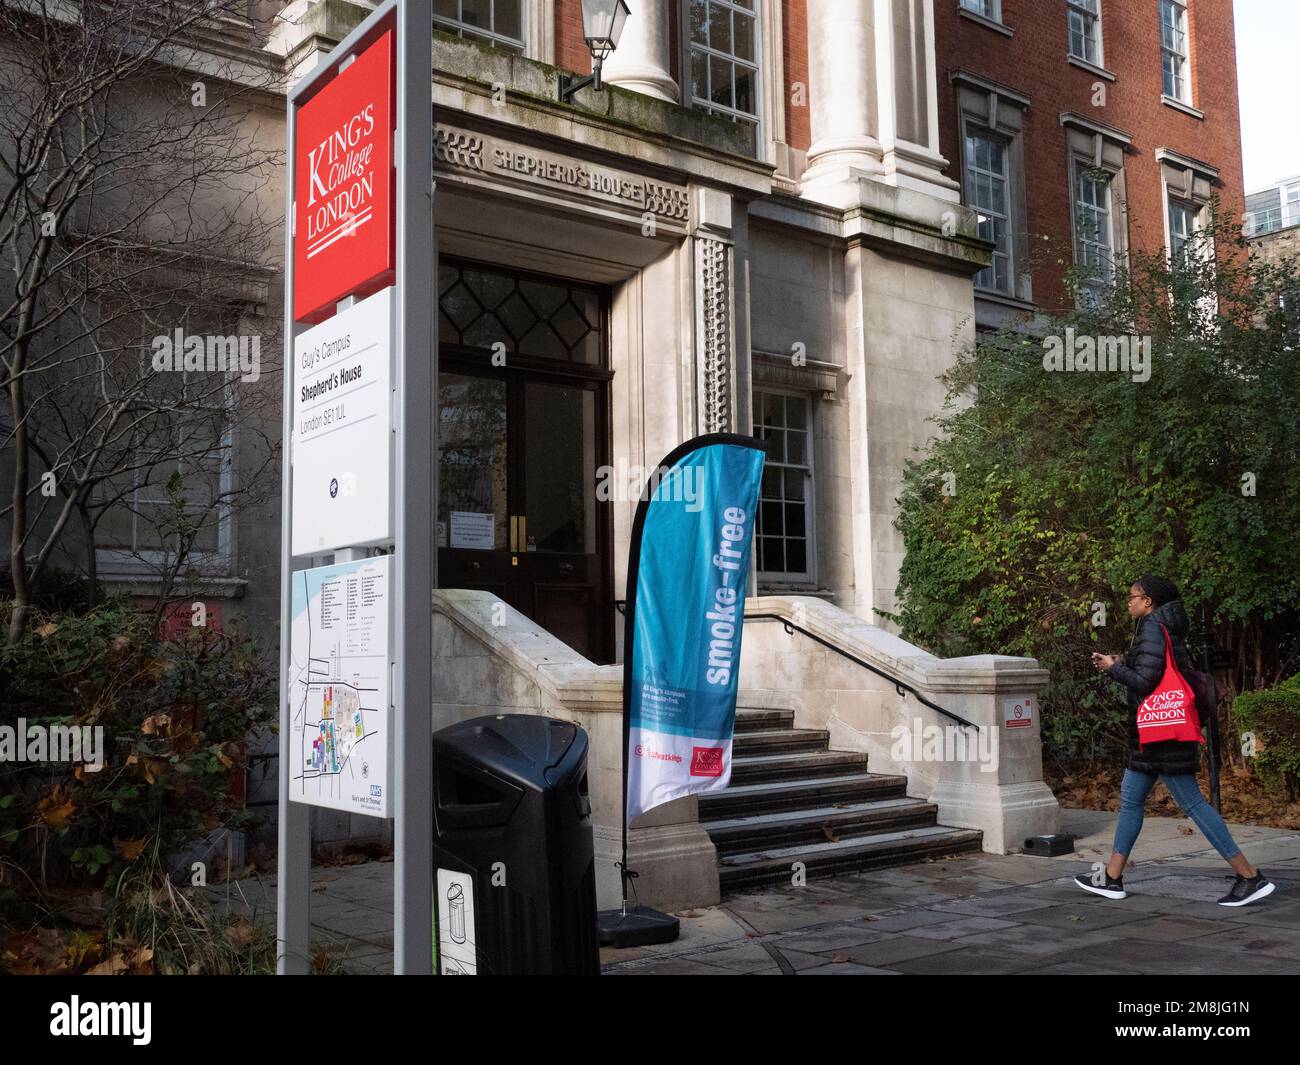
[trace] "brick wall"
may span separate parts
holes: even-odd
[[[561,69],[584,75],[591,73],[592,67],[591,56],[583,38],[581,0],[554,0],[555,16],[555,65]]]
[[[1052,252],[1034,270],[1034,302],[1048,307],[1060,302],[1063,267],[1056,263],[1057,254],[1070,258],[1071,205],[1065,133],[1058,116],[1067,110],[1130,133],[1133,143],[1124,165],[1128,199],[1128,237],[1132,250],[1157,251],[1164,242],[1164,206],[1156,148],[1165,147],[1219,168],[1222,187],[1215,189],[1232,218],[1242,218],[1244,198],[1232,4],[1229,0],[1191,0],[1188,15],[1193,105],[1205,113],[1202,120],[1163,104],[1158,0],[1102,0],[1102,27],[1105,68],[1117,76],[1112,83],[1068,63],[1066,5],[1038,0],[1003,0],[1003,23],[1015,32],[1011,38],[959,14],[958,0],[934,0],[941,149],[954,179],[962,180],[955,93],[947,72],[959,66],[1014,88],[1032,98],[1026,117],[1025,162],[1030,245],[1043,247],[1042,234],[1050,236]],[[1105,106],[1093,106],[1096,84],[1105,83]]]
[[[808,76],[808,54],[806,0],[784,0],[783,15],[783,61],[785,80],[786,141],[792,148],[806,150],[810,145],[810,109],[807,96]],[[801,106],[794,103],[794,86],[802,84],[804,90],[800,98],[803,102]]]

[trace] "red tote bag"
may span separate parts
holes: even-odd
[[[1140,748],[1145,748],[1148,744],[1171,740],[1205,742],[1201,732],[1192,685],[1180,674],[1174,659],[1168,631],[1161,625],[1166,651],[1165,671],[1158,686],[1137,708],[1137,724]]]

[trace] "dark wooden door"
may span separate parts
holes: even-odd
[[[598,467],[608,462],[607,381],[538,369],[494,367],[448,352],[442,356],[440,436],[439,585],[489,590],[594,662],[613,660],[612,572],[608,505],[597,498]]]

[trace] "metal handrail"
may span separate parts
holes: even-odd
[[[912,694],[919,702],[963,726],[979,730],[980,726],[965,719],[949,711],[926,698],[912,686],[892,675],[795,623],[783,615],[767,613],[768,614],[745,614],[743,620],[771,620],[781,622],[787,634],[793,635],[797,631],[854,663],[863,667],[893,684],[898,694],[905,697],[907,693]]]

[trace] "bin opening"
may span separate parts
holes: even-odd
[[[443,805],[466,806],[482,806],[498,804],[505,796],[501,789],[493,787],[486,782],[460,772],[452,772],[441,776],[438,783],[444,785],[443,798]]]
[[[440,766],[437,773],[435,804],[435,822],[443,830],[487,828],[506,824],[521,800],[523,791],[514,784],[481,771],[475,767],[446,760]]]

